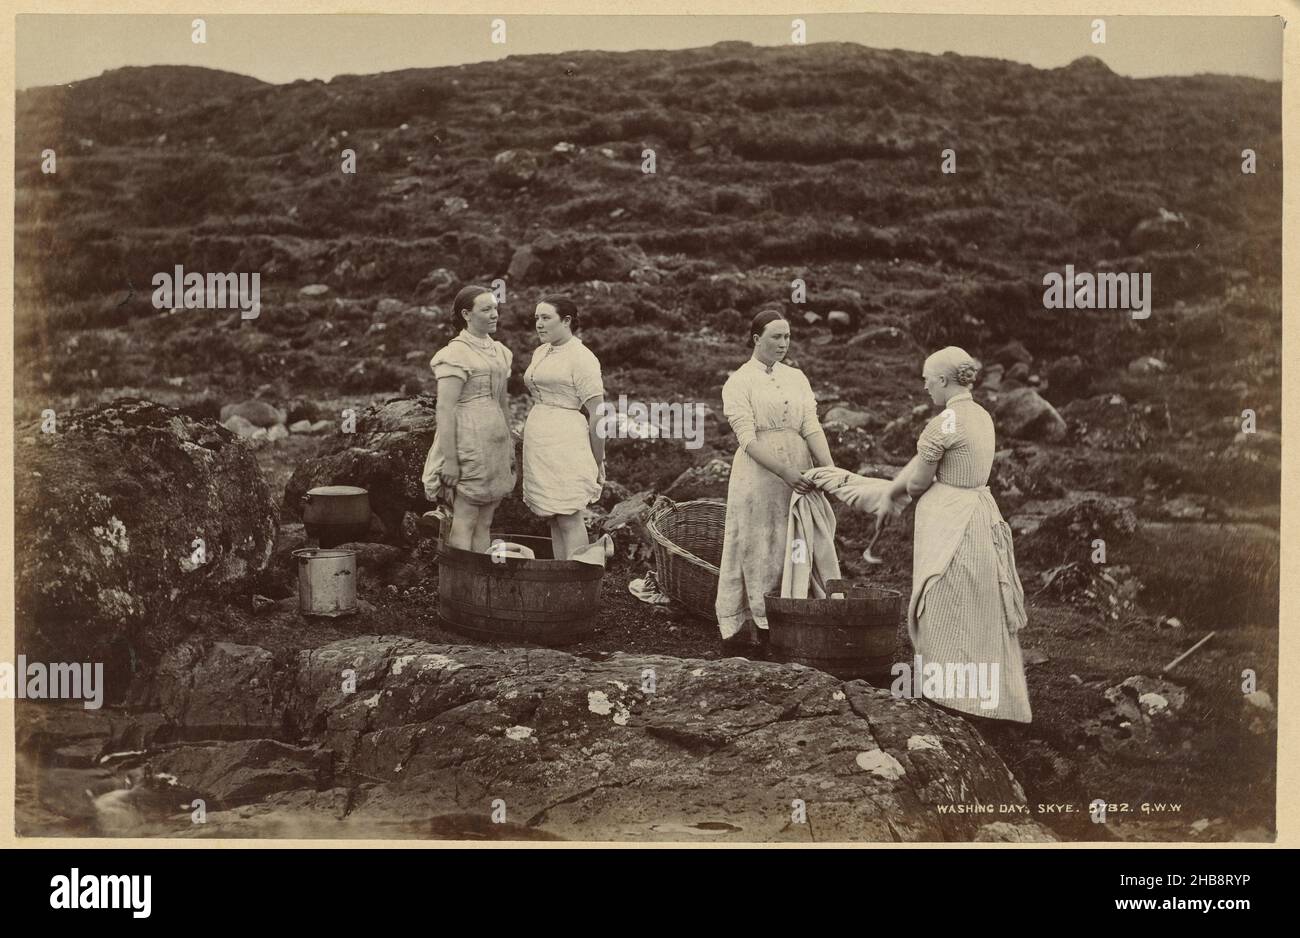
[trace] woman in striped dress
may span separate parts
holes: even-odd
[[[931,693],[932,684],[916,679],[924,694],[944,706],[973,716],[1028,723],[1032,716],[1017,633],[1026,623],[1023,589],[1016,571],[1010,529],[1003,519],[987,484],[995,452],[994,426],[990,415],[970,395],[979,364],[960,348],[949,346],[927,358],[923,370],[924,389],[943,411],[930,420],[918,440],[916,456],[894,481],[889,496],[897,499],[905,492],[916,499],[913,588],[908,613],[909,635],[921,666],[938,665],[962,679],[946,682],[944,694]],[[987,686],[972,689],[970,678],[978,676]]]

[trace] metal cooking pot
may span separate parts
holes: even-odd
[[[342,543],[364,539],[370,527],[371,510],[368,491],[361,487],[342,485],[332,485],[312,488],[302,498],[302,514],[305,530],[309,537],[317,538],[321,548],[330,548]]]

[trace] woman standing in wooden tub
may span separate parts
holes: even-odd
[[[451,547],[482,552],[490,550],[490,524],[498,502],[513,490],[516,479],[513,441],[509,428],[509,408],[506,388],[513,355],[506,346],[492,338],[497,329],[499,313],[494,293],[483,286],[466,286],[453,300],[453,316],[459,333],[431,359],[431,367],[437,380],[436,434],[422,475],[426,496],[432,501],[451,498],[453,516],[448,542]]]
[[[524,376],[533,404],[525,424],[523,450],[523,499],[535,515],[549,518],[554,559],[566,560],[590,543],[581,511],[599,498],[605,481],[604,444],[599,414],[605,397],[599,361],[575,334],[579,317],[575,302],[562,295],[544,295],[535,310],[536,331],[541,341]]]
[[[768,626],[763,595],[780,587],[785,561],[787,524],[792,492],[809,493],[815,486],[801,475],[809,468],[834,465],[825,436],[816,415],[816,400],[805,373],[782,362],[790,348],[790,327],[780,311],[764,310],[754,317],[748,333],[753,356],[727,379],[722,391],[724,413],[736,435],[738,446],[733,462],[728,489],[724,540],[715,610],[725,651],[741,651],[765,643]]]
[[[932,697],[943,706],[982,718],[1029,722],[1032,716],[1017,633],[1026,623],[1023,590],[1015,566],[1010,528],[1003,519],[987,484],[996,450],[993,420],[971,395],[979,364],[961,348],[949,346],[931,355],[924,363],[922,379],[925,389],[942,412],[931,419],[919,437],[916,456],[895,479],[889,494],[894,499],[905,493],[916,498],[913,586],[908,615],[909,636],[923,668],[930,664],[962,672],[964,681],[973,676],[979,685],[953,694]]]

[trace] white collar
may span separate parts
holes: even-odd
[[[466,329],[462,330],[458,337],[462,339],[475,348],[485,351],[492,351],[495,347],[495,342],[490,335],[480,339],[475,336]]]

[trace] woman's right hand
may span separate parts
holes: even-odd
[[[807,494],[815,489],[813,483],[804,477],[803,474],[792,468],[788,467],[784,470],[781,476],[784,481],[799,494]]]
[[[439,474],[440,480],[444,489],[449,492],[453,492],[460,477],[460,468],[457,460],[449,459],[444,461],[444,463]]]

